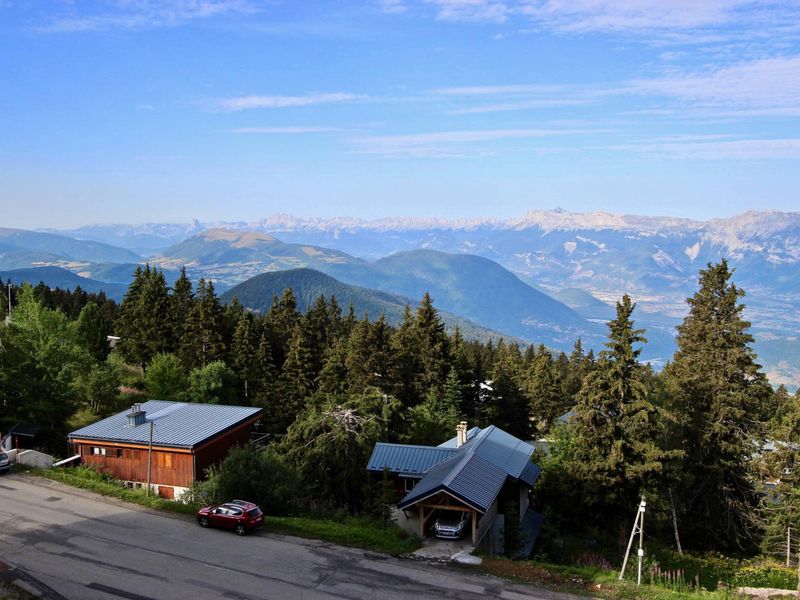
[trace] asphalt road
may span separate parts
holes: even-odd
[[[459,569],[417,562],[261,531],[242,538],[229,531],[200,528],[191,518],[163,514],[30,476],[15,474],[0,476],[0,560],[12,564],[69,600],[124,598],[130,600],[199,600],[212,599],[251,600],[407,599],[422,600],[448,598],[462,600],[501,598],[511,600],[564,598],[565,596]]]

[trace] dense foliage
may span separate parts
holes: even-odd
[[[291,288],[272,298],[265,313],[250,312],[235,300],[221,304],[210,281],[190,282],[184,272],[171,289],[157,268],[141,267],[119,307],[101,295],[26,287],[13,289],[13,311],[9,324],[0,328],[0,432],[19,421],[37,422],[46,429],[43,444],[61,455],[70,419],[98,418],[147,398],[250,405],[264,408],[263,427],[271,442],[268,456],[239,450],[211,474],[214,488],[235,495],[255,494],[266,502],[360,513],[374,508],[384,486],[364,471],[375,441],[436,444],[451,436],[460,419],[477,426],[493,424],[523,439],[539,439],[548,451],[536,458],[544,468],[533,501],[548,516],[542,546],[562,544],[570,536],[615,548],[629,530],[639,496],[648,497],[648,535],[670,544],[676,527],[686,549],[754,551],[761,544],[770,549],[790,525],[800,529],[800,495],[797,490],[796,459],[800,433],[799,396],[770,388],[753,352],[749,325],[742,317],[742,291],[732,283],[732,272],[724,261],[700,271],[698,292],[688,300],[690,312],[678,332],[678,352],[661,374],[638,360],[647,333],[635,327],[635,304],[625,295],[609,325],[607,348],[596,357],[577,340],[572,354],[555,353],[541,345],[524,347],[502,340],[483,342],[464,339],[458,329],[449,334],[427,293],[415,311],[407,307],[398,326],[342,308],[334,297],[319,297],[301,312]],[[274,477],[286,484],[279,490],[262,489],[263,481]],[[110,355],[106,335],[122,338]],[[769,496],[762,493],[767,480],[774,484]],[[236,485],[255,486],[235,493]]]

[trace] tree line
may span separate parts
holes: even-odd
[[[321,297],[304,313],[299,313],[292,289],[275,298],[266,314],[252,313],[235,301],[222,305],[209,279],[192,284],[183,271],[171,289],[157,268],[140,267],[120,305],[100,295],[26,287],[15,290],[12,323],[0,330],[0,396],[3,408],[0,430],[18,420],[45,424],[53,448],[62,449],[64,433],[79,421],[113,413],[135,399],[150,398],[263,406],[263,425],[274,441],[268,464],[299,475],[306,501],[361,512],[374,500],[376,485],[364,473],[367,459],[375,441],[436,444],[452,436],[460,419],[478,426],[495,425],[524,440],[540,439],[547,450],[536,456],[544,470],[533,496],[536,507],[546,513],[550,535],[579,531],[615,542],[627,535],[639,496],[646,495],[657,534],[669,540],[676,525],[685,548],[751,551],[792,524],[800,529],[800,506],[793,468],[800,436],[799,396],[771,388],[752,348],[753,339],[743,315],[743,291],[732,282],[732,269],[723,261],[700,270],[697,292],[688,300],[689,313],[677,330],[677,353],[660,373],[638,361],[647,333],[635,327],[635,303],[626,295],[617,304],[605,348],[596,356],[577,340],[571,354],[499,340],[484,343],[463,338],[458,329],[447,331],[427,293],[414,311],[408,306],[398,326],[342,309],[334,298]],[[768,501],[762,483],[778,479],[781,502]],[[107,334],[121,338],[113,352],[108,351]]]

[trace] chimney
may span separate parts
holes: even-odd
[[[460,447],[467,442],[467,421],[461,421],[456,428],[457,440],[456,447]]]
[[[131,408],[127,416],[128,422],[128,427],[135,427],[144,424],[146,421],[146,411],[142,410],[142,406],[141,403],[135,403]]]

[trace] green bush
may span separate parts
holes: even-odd
[[[795,590],[797,587],[797,575],[796,570],[787,568],[775,562],[763,562],[754,564],[745,564],[736,570],[730,584],[737,587],[759,587],[774,588],[788,590]]]

